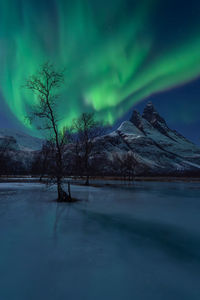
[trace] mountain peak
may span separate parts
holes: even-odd
[[[134,110],[130,119],[131,124],[132,123],[140,130],[144,133],[143,123],[142,121],[142,117],[138,111],[136,110]]]
[[[155,108],[152,102],[148,102],[145,108],[144,109],[142,117],[152,124],[154,127],[154,124],[158,122],[163,124],[166,125],[166,124],[165,120],[161,117]]]
[[[138,123],[138,122],[141,118],[141,117],[140,113],[136,110],[134,110],[131,116],[130,121],[131,122],[135,125],[137,125],[134,123]]]

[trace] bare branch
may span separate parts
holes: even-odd
[[[59,116],[57,112],[58,98],[59,97],[58,90],[64,83],[64,73],[56,70],[53,65],[48,62],[41,66],[38,72],[28,78],[24,87],[32,92],[37,98],[37,104],[33,106],[28,118],[33,124],[34,121],[38,129],[48,132],[49,139],[51,142],[51,149],[50,153],[53,154],[53,162],[55,162],[55,165],[51,173],[50,181],[51,179],[51,182],[54,178],[57,184],[58,197],[58,201],[62,201],[71,200],[71,197],[64,192],[62,187],[62,183],[64,175],[64,164],[63,155],[64,147],[68,141],[64,132],[59,132],[58,125]]]

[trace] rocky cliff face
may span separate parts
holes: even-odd
[[[132,153],[138,162],[137,172],[139,173],[143,172],[163,175],[170,174],[175,174],[200,173],[200,149],[177,132],[169,128],[166,122],[155,109],[152,103],[150,101],[145,108],[143,114],[141,115],[136,111],[134,111],[129,121],[124,121],[117,130],[109,134],[95,140],[95,150],[102,155],[112,161],[112,160],[116,153],[122,156],[126,153]]]

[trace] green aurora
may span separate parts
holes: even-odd
[[[169,1],[147,0],[134,1],[122,0],[109,1],[81,0],[68,1],[60,0],[43,1],[31,0],[0,0],[0,60],[1,64],[0,87],[3,97],[18,120],[23,124],[28,110],[34,99],[30,93],[21,88],[26,78],[37,70],[39,65],[48,60],[55,63],[59,68],[65,67],[66,84],[60,98],[59,109],[62,119],[60,126],[68,124],[83,111],[94,111],[99,119],[107,123],[112,124],[130,109],[133,105],[155,93],[167,90],[195,79],[200,75],[200,19],[196,13],[188,11],[187,20],[181,12],[175,27],[171,23]],[[33,134],[36,133],[33,127]]]

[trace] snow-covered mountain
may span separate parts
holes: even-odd
[[[31,151],[40,150],[42,146],[43,140],[35,137],[33,137],[27,134],[23,133],[19,131],[15,131],[11,129],[0,129],[0,145],[5,142],[9,143],[9,148],[12,150]]]
[[[104,136],[97,138],[95,142],[95,151],[100,157],[104,157],[112,161],[116,153],[122,157],[126,153],[131,153],[138,162],[139,167],[138,168],[138,173],[143,172],[142,169],[149,173],[162,174],[182,173],[181,174],[193,172],[200,173],[200,148],[195,145],[176,131],[169,128],[165,120],[158,113],[150,101],[145,108],[143,113],[141,116],[138,111],[134,111],[129,121],[123,122],[119,128],[113,132]]]
[[[91,162],[93,161],[96,169],[96,174],[113,174],[120,173],[115,165],[117,157],[123,160],[128,154],[133,156],[137,166],[135,170],[137,174],[149,174],[162,175],[179,174],[183,175],[196,174],[200,175],[200,148],[188,140],[176,131],[169,128],[165,120],[158,113],[150,101],[145,108],[142,116],[138,111],[133,111],[132,115],[129,121],[124,121],[117,130],[103,136],[99,137],[94,140],[93,155]],[[5,143],[9,143],[10,155],[15,163],[20,162],[26,170],[30,170],[32,161],[42,146],[43,140],[33,137],[23,133],[7,129],[0,129],[0,146]],[[66,147],[66,159],[73,164],[73,157],[75,152],[73,143]]]

